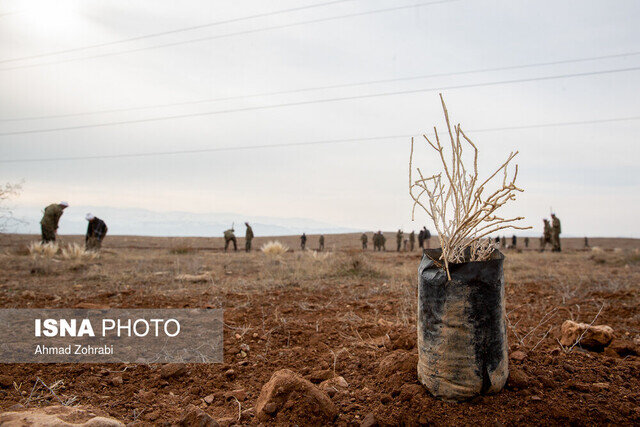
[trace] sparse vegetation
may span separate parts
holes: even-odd
[[[289,247],[278,241],[271,241],[261,246],[261,251],[266,255],[270,257],[277,257],[282,255],[289,251]]]
[[[47,258],[52,258],[58,253],[59,247],[57,243],[53,242],[44,243],[38,242],[33,242],[29,244],[28,249],[29,254],[34,257],[39,256]]]
[[[61,379],[65,386],[51,387],[63,401],[77,395],[77,402],[94,405],[124,422],[156,423],[160,420],[177,424],[184,415],[184,406],[166,396],[192,396],[192,401],[201,402],[204,396],[215,392],[214,400],[203,409],[209,413],[237,420],[238,406],[234,400],[225,400],[223,394],[240,386],[246,390],[241,422],[251,425],[255,418],[248,418],[245,409],[254,406],[262,385],[283,365],[305,376],[330,370],[331,376],[343,376],[349,384],[346,393],[339,391],[331,398],[342,409],[345,420],[362,420],[369,411],[376,410],[381,424],[416,424],[427,407],[433,422],[469,417],[469,404],[456,405],[433,400],[424,390],[402,398],[394,392],[418,384],[414,362],[405,371],[394,366],[385,375],[380,370],[386,357],[416,357],[416,268],[419,252],[361,252],[358,234],[332,237],[332,255],[295,250],[273,259],[258,251],[235,253],[198,249],[212,247],[211,239],[186,239],[179,245],[194,247],[196,252],[186,257],[169,254],[175,243],[169,239],[113,236],[107,241],[112,254],[103,252],[100,262],[82,263],[82,269],[58,255],[51,259],[37,258],[51,270],[33,273],[31,257],[18,256],[9,251],[0,260],[0,296],[4,307],[73,307],[87,303],[115,308],[150,307],[224,308],[224,364],[190,365],[184,378],[170,378],[161,386],[153,366],[98,364],[94,365],[26,364],[4,365],[2,374],[15,382],[17,388],[5,387],[0,402],[3,408],[27,401],[37,375],[50,387]],[[510,251],[505,263],[505,288],[510,352],[519,350],[527,355],[523,361],[510,360],[510,369],[526,373],[526,384],[471,403],[478,424],[489,424],[499,417],[503,423],[597,424],[604,416],[619,425],[634,424],[634,409],[627,396],[640,386],[636,373],[637,356],[607,353],[563,352],[556,340],[566,319],[589,324],[606,304],[594,324],[609,324],[624,343],[640,342],[640,309],[637,305],[640,264],[633,262],[637,240],[592,239],[607,263],[595,265],[579,239],[565,239],[561,254]],[[46,404],[61,404],[42,384],[33,393]],[[530,399],[538,395],[554,404],[554,413],[540,413],[540,403]],[[589,405],[597,405],[598,411],[577,412],[576,396]],[[590,393],[589,386],[609,382],[609,389]],[[11,236],[12,245],[26,245],[29,237]],[[297,235],[277,239],[292,248],[298,239]],[[204,280],[178,280],[205,272],[210,275]],[[81,243],[80,237],[67,237],[64,243]],[[613,252],[614,247],[623,247],[623,253]],[[213,244],[222,249],[221,238]],[[206,391],[199,389],[200,383],[207,384]],[[37,406],[32,397],[28,407]]]
[[[63,259],[77,261],[81,261],[92,260],[96,259],[99,255],[99,253],[94,251],[86,251],[83,247],[76,243],[72,243],[61,249],[61,255]]]

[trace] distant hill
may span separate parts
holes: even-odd
[[[59,234],[85,234],[87,223],[84,216],[88,211],[107,222],[110,235],[169,236],[219,236],[234,223],[236,231],[244,235],[244,222],[248,220],[257,235],[296,235],[305,232],[309,234],[330,234],[355,232],[359,229],[343,227],[304,218],[284,218],[257,216],[246,216],[235,213],[194,213],[175,211],[163,212],[132,208],[119,208],[92,206],[69,206],[60,221]],[[13,209],[14,217],[22,221],[11,226],[6,232],[29,234],[40,234],[40,222],[44,206],[40,208],[21,207]]]

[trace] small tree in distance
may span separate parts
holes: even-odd
[[[12,184],[14,183],[8,183],[4,184],[0,184],[0,233],[4,233],[12,222],[18,222],[20,221],[14,218],[12,210],[7,204],[8,200],[19,195],[22,188],[22,183]]]

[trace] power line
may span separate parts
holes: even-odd
[[[378,141],[390,139],[410,138],[416,135],[406,134],[403,135],[393,135],[356,138],[325,140],[306,142],[299,142],[287,143],[220,147],[201,149],[136,153],[132,153],[105,155],[82,156],[26,159],[7,159],[0,160],[0,163],[21,163],[64,161],[85,160],[127,158],[205,153],[214,152],[235,151],[302,146],[323,145],[354,142],[360,143],[374,141]],[[634,116],[604,119],[599,119],[579,121],[572,121],[540,124],[528,125],[510,126],[467,130],[467,134],[489,132],[532,129],[552,127],[558,127],[593,124],[640,120],[640,116]]]
[[[205,41],[257,33],[271,30],[287,28],[342,19],[389,12],[433,5],[436,4],[456,2],[462,0],[437,0],[428,2],[411,4],[411,5],[400,6],[342,15],[324,18],[320,18],[294,23],[272,26],[255,29],[204,37],[193,39],[162,44],[114,52],[99,54],[95,55],[36,64],[0,68],[0,71],[4,71],[52,65],[89,59],[101,58],[153,49],[157,49]]]
[[[0,122],[9,122],[76,117],[99,114],[123,112],[180,106],[193,105],[212,102],[252,98],[285,94],[300,93],[312,91],[353,87],[385,83],[423,79],[437,77],[452,76],[486,72],[501,71],[573,63],[592,61],[625,57],[630,56],[640,55],[640,51],[634,51],[623,53],[597,56],[584,58],[570,59],[555,61],[498,67],[485,68],[445,73],[437,73],[389,79],[382,79],[351,83],[347,83],[295,89],[286,90],[244,95],[239,95],[173,103],[160,104],[148,106],[98,110],[94,111],[75,113],[49,115],[25,117],[9,119],[0,119]]]
[[[9,136],[72,130],[103,127],[168,120],[223,114],[280,108],[284,107],[308,105],[359,99],[363,99],[437,91],[490,86],[537,81],[545,81],[558,79],[589,76],[634,71],[640,70],[640,66],[627,68],[568,74],[507,80],[471,84],[467,84],[409,90],[386,92],[371,94],[303,101],[251,107],[246,107],[205,112],[194,113],[129,120],[108,122],[93,124],[71,126],[0,133],[0,136]]]
[[[109,46],[156,37],[210,27],[253,19],[271,16],[286,13],[317,8],[340,3],[350,2],[355,0],[336,0],[327,2],[292,8],[285,9],[246,16],[197,25],[139,36],[108,42],[101,43],[60,50],[46,53],[0,60],[0,64],[52,56],[67,53]],[[5,16],[3,13],[0,17]],[[6,15],[12,14],[8,12]]]

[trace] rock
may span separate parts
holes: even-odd
[[[342,376],[339,376],[326,380],[319,384],[319,388],[327,393],[331,398],[338,392],[344,392],[348,390],[349,384]]]
[[[398,372],[413,372],[417,370],[417,366],[418,358],[417,354],[410,353],[402,350],[395,350],[380,361],[378,369],[379,374],[384,377],[389,377]]]
[[[240,349],[245,352],[248,353],[249,353],[250,349],[250,346],[248,344],[244,343],[240,345]]]
[[[604,325],[591,326],[585,323],[578,323],[568,320],[562,324],[561,331],[562,335],[560,341],[561,345],[570,347],[575,344],[578,339],[582,336],[578,345],[588,349],[601,349],[610,344],[614,336],[614,331],[610,326]]]
[[[542,398],[540,396],[534,395],[529,398],[533,401],[542,401]]]
[[[404,384],[400,389],[399,397],[401,401],[407,401],[411,400],[415,396],[420,396],[425,392],[425,388],[420,384]]]
[[[116,376],[112,376],[109,380],[109,383],[113,385],[114,386],[119,386],[123,384],[123,380],[122,376],[118,375],[114,375]]]
[[[525,353],[519,350],[517,350],[511,354],[511,359],[515,360],[520,362],[524,360],[527,356]]]
[[[524,389],[528,387],[530,380],[527,374],[523,370],[511,368],[509,373],[509,377],[507,383],[507,387],[513,389]]]
[[[276,417],[280,418],[275,422],[290,424],[326,424],[332,422],[337,417],[337,409],[326,393],[310,382],[291,370],[283,369],[274,373],[269,381],[263,386],[255,406],[256,414],[259,420],[266,421]]]
[[[13,380],[10,376],[4,375],[0,375],[0,386],[6,388],[11,387],[13,384]]]
[[[228,369],[224,374],[228,379],[232,380],[235,378],[236,374],[234,370],[232,369]]]
[[[83,406],[71,407],[58,405],[38,408],[31,408],[23,411],[7,412],[0,414],[0,425],[7,427],[48,426],[64,427],[65,426],[78,426],[107,427],[124,426],[124,424],[115,419],[110,417],[105,413],[91,407]]]
[[[224,396],[225,400],[229,400],[234,398],[241,402],[243,402],[246,398],[246,393],[245,391],[242,387],[241,389],[237,389],[232,391],[227,392]]]
[[[191,404],[186,413],[180,421],[179,424],[180,426],[189,427],[217,427],[219,426],[218,422],[202,410],[192,405]]]
[[[184,375],[187,371],[185,364],[166,364],[161,367],[160,372],[160,376],[162,379],[175,378]]]
[[[215,400],[215,395],[213,394],[209,394],[211,395],[207,395],[203,400],[209,405]]]
[[[360,427],[376,427],[379,425],[375,415],[375,414],[371,412],[369,413],[368,413],[360,424]]]

